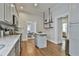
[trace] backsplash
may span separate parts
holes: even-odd
[[[14,30],[14,28],[5,24],[0,24],[0,37],[3,36],[5,36],[10,34],[10,32],[9,34],[10,30]],[[3,31],[3,35],[2,34]]]

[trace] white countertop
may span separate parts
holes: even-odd
[[[48,35],[45,33],[36,33],[36,35],[44,36]]]
[[[7,37],[0,38],[0,44],[5,44],[5,47],[4,48],[0,49],[0,56],[7,56],[14,46],[19,39],[20,37],[20,35],[11,35],[9,36],[5,36]]]

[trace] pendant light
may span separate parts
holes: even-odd
[[[50,8],[48,8],[49,12],[49,24],[50,22]]]
[[[47,8],[49,9],[49,23],[52,23],[53,22],[52,17],[52,13],[50,9],[51,8]]]
[[[37,7],[38,5],[38,3],[34,3],[34,7]]]
[[[53,24],[52,13],[50,8],[48,8],[48,18],[45,17],[45,14],[47,13],[43,12],[43,17],[44,25],[46,29],[53,28]]]

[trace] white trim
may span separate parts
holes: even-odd
[[[65,17],[65,16],[69,15],[69,12],[67,12],[65,13],[60,15],[54,18],[56,18],[57,19],[61,17]]]
[[[52,40],[47,40],[53,43],[58,44],[58,43]]]
[[[68,29],[69,27],[69,19],[70,15],[69,12],[67,12],[65,13],[60,15],[56,17],[55,18],[55,38],[58,44],[58,40],[57,33],[58,32],[57,25],[58,18],[64,17],[68,16]],[[69,37],[69,33],[68,34],[68,39]],[[67,30],[69,31],[69,29]]]
[[[68,26],[67,24],[68,28],[68,30],[67,28],[68,32],[68,36],[67,39],[69,39],[69,31],[70,33],[69,29],[70,23],[69,25],[70,19],[70,13],[68,12],[65,13],[60,15],[54,18],[57,20],[58,20],[58,18],[64,17],[68,16]]]

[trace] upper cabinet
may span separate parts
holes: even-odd
[[[13,19],[13,25],[16,25],[17,27],[18,23],[18,13],[15,5],[10,9],[12,9],[12,13]]]
[[[5,3],[5,12],[4,10],[5,14],[4,17],[5,15],[5,21],[10,22],[8,23],[12,24],[12,19],[11,8],[11,4],[7,3]]]
[[[4,21],[4,4],[2,3],[0,3],[0,21]]]
[[[18,13],[17,13],[17,10],[15,4],[12,4],[12,3],[0,3],[0,21],[3,21],[11,25],[15,25],[18,22]],[[14,17],[15,24],[13,24],[13,17]],[[15,16],[15,17],[14,17]]]

